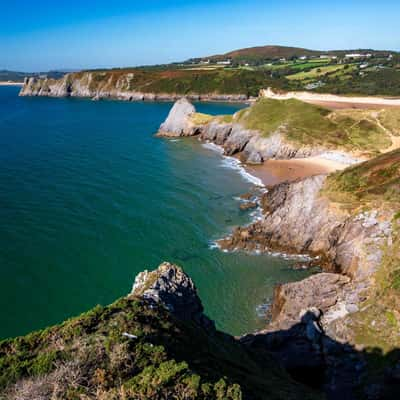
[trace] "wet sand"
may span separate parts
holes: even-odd
[[[267,186],[277,184],[286,181],[293,181],[300,178],[304,178],[321,174],[327,174],[344,169],[349,166],[349,165],[317,157],[311,157],[303,159],[279,160],[268,160],[261,165],[249,166],[250,165],[245,166],[246,171],[262,180],[263,184]]]

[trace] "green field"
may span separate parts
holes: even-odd
[[[305,80],[318,78],[327,74],[343,70],[345,66],[346,65],[330,65],[326,66],[322,66],[316,67],[308,71],[304,71],[291,75],[287,76],[287,79],[292,80]]]

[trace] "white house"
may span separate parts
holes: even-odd
[[[368,53],[369,54],[354,53],[350,53],[352,54],[347,54],[346,53],[345,58],[368,58],[372,57],[372,54]]]

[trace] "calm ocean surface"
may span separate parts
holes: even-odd
[[[208,315],[216,321],[218,327],[236,335],[261,327],[264,321],[257,315],[257,307],[269,301],[274,283],[298,279],[307,273],[292,270],[290,262],[267,256],[223,253],[209,246],[212,241],[225,235],[236,225],[250,222],[250,214],[239,210],[236,197],[252,188],[252,184],[244,179],[232,166],[230,160],[203,146],[195,139],[165,140],[152,136],[168,113],[172,103],[134,103],[69,99],[19,98],[17,87],[0,87],[0,338],[18,335],[54,324],[87,310],[97,304],[105,305],[130,292],[136,274],[145,269],[155,269],[163,260],[177,263],[185,269],[195,281]],[[235,112],[241,106],[229,104],[197,104],[199,111],[215,114]]]

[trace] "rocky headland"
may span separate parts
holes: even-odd
[[[72,97],[86,98],[90,98],[94,100],[109,99],[114,99],[126,101],[175,101],[185,96],[194,101],[211,101],[240,102],[249,100],[249,96],[245,94],[211,92],[205,93],[197,93],[195,92],[183,94],[171,91],[163,91],[163,87],[154,86],[153,89],[145,90],[151,82],[141,81],[136,75],[142,75],[138,72],[86,71],[88,72],[70,73],[59,79],[30,77],[25,79],[23,86],[20,92],[20,96]]]

